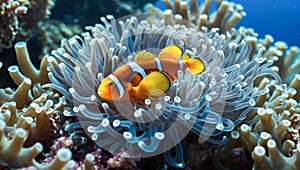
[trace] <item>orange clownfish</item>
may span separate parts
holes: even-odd
[[[191,74],[200,74],[205,70],[205,66],[203,61],[199,58],[191,58],[189,54],[184,54],[182,49],[176,45],[172,45],[162,49],[157,58],[153,53],[143,51],[139,52],[135,57],[133,62],[130,62],[119,67],[111,74],[102,80],[97,92],[100,97],[107,100],[118,101],[122,101],[132,99],[134,99],[136,103],[144,104],[144,100],[148,98],[153,99],[163,95],[171,86],[172,81],[177,79],[176,75],[178,70],[182,70],[184,71],[189,67]]]

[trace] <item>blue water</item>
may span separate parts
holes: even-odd
[[[300,47],[300,0],[254,0],[256,1],[248,0],[228,0],[231,2],[235,2],[243,5],[246,12],[247,16],[243,18],[240,22],[236,27],[243,26],[250,28],[252,28],[259,34],[259,38],[263,38],[267,34],[272,35],[275,41],[285,41],[290,47],[295,45]],[[158,6],[161,6],[161,4],[158,3]]]
[[[233,0],[231,1],[239,3],[243,5],[246,12],[247,12],[247,16],[243,19],[241,21],[238,25],[239,26],[243,25],[247,27],[253,27],[260,37],[264,37],[265,34],[271,34],[276,41],[285,41],[289,46],[296,45],[300,47],[300,0],[258,0],[254,1],[248,0]]]

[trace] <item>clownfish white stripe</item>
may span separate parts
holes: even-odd
[[[135,72],[139,73],[142,77],[143,78],[145,78],[147,75],[145,71],[140,65],[135,62],[130,62],[126,64],[131,68],[131,69],[134,73]]]
[[[159,71],[162,71],[161,61],[157,58],[155,58],[155,60],[157,67]]]
[[[120,99],[124,96],[125,92],[125,91],[122,85],[117,77],[112,74],[111,74],[107,77],[110,79],[114,82],[120,94],[119,100]]]
[[[183,70],[184,69],[184,65],[183,61],[178,61],[179,65],[178,71],[179,70]]]

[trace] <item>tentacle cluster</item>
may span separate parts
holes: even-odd
[[[231,133],[231,140],[224,147],[219,149],[214,159],[219,160],[215,163],[220,167],[228,167],[229,163],[227,155],[232,149],[241,147],[245,149],[247,152],[252,153],[252,157],[254,161],[253,167],[256,169],[274,169],[272,168],[281,169],[297,169],[299,165],[299,131],[300,119],[299,112],[300,108],[299,104],[296,100],[296,96],[297,90],[284,84],[278,83],[271,79],[265,77],[260,82],[259,86],[257,87],[257,91],[265,91],[262,95],[258,97],[256,105],[251,112],[249,112],[247,116],[253,118],[248,123],[252,125],[252,127],[246,124],[240,125],[239,132],[235,131]]]
[[[220,34],[218,29],[207,30],[204,26],[201,31],[181,25],[168,26],[163,23],[156,25],[133,17],[116,22],[111,15],[106,18],[101,18],[104,25],[98,24],[94,27],[86,27],[91,33],[82,33],[83,38],[75,35],[72,39],[62,41],[62,48],[52,51],[52,55],[56,58],[56,63],[49,65],[50,72],[49,77],[51,84],[45,84],[43,88],[52,88],[63,94],[66,98],[68,106],[63,113],[67,116],[78,116],[79,122],[68,125],[66,129],[70,130],[83,127],[96,143],[112,152],[119,148],[124,147],[140,152],[148,156],[164,151],[166,159],[170,165],[180,167],[184,166],[180,140],[191,130],[199,136],[199,142],[208,141],[217,144],[225,143],[228,138],[221,133],[232,131],[235,125],[241,122],[246,118],[246,114],[252,109],[261,93],[253,88],[254,80],[261,76],[270,75],[280,80],[277,74],[268,68],[273,63],[264,59],[260,51],[250,59],[252,48],[251,41],[234,39],[228,34]],[[206,63],[207,70],[202,75],[193,75],[188,71],[178,71],[178,78],[168,92],[157,101],[145,100],[146,106],[141,106],[131,101],[119,102],[106,101],[98,97],[96,90],[104,77],[113,72],[118,66],[131,61],[138,51],[152,48],[159,49],[174,43],[183,43],[186,50],[192,51],[193,55],[201,57]],[[173,159],[170,152],[171,146],[175,146],[176,155]]]

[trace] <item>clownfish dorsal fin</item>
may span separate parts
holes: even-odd
[[[138,52],[134,59],[135,62],[140,62],[154,60],[154,59],[156,56],[152,53],[145,51],[140,51],[142,52]]]
[[[154,97],[158,97],[161,96],[170,88],[171,84],[171,82],[168,76],[161,72],[157,71],[153,71],[143,79],[137,88],[138,88],[138,94],[142,100],[143,99]]]
[[[196,75],[202,73],[205,69],[205,65],[203,61],[199,58],[189,58],[191,59],[182,60],[185,65],[189,68],[191,73]]]
[[[174,44],[175,45],[168,46],[162,49],[158,56],[160,58],[168,58],[176,60],[177,59],[181,57],[183,53],[183,51],[179,46]]]

